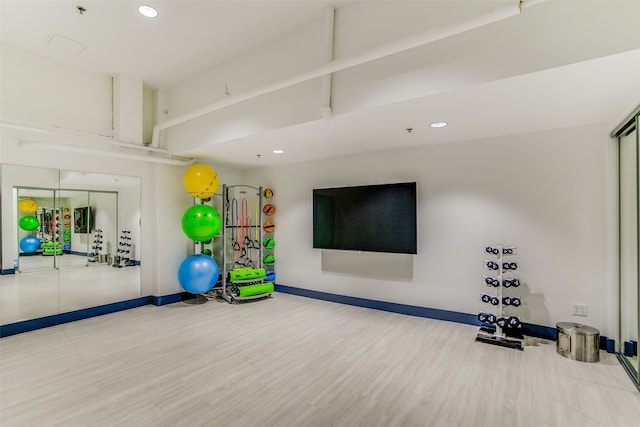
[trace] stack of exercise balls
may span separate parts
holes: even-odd
[[[182,218],[182,228],[185,235],[196,242],[210,243],[220,230],[222,223],[220,216],[214,208],[204,203],[210,200],[218,189],[219,181],[217,174],[211,167],[201,164],[197,164],[190,167],[186,172],[183,178],[184,189],[193,197],[200,199],[200,203],[194,205],[187,209]],[[217,263],[210,255],[210,251],[203,251],[203,253],[189,256],[181,263],[178,273],[179,282],[184,290],[193,294],[200,294],[210,291],[215,285],[219,276],[219,269]]]
[[[21,200],[18,204],[19,210],[26,214],[20,218],[18,224],[21,229],[30,232],[36,230],[40,225],[40,223],[36,216],[32,215],[38,210],[38,205],[35,201],[28,199],[26,200]],[[40,248],[41,242],[37,237],[29,235],[21,239],[19,243],[19,246],[22,251],[26,253],[31,253],[35,252]]]

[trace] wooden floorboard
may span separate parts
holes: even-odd
[[[236,305],[213,300],[201,305],[180,303],[159,307],[147,306],[0,339],[0,426],[444,426],[640,426],[640,395],[614,356],[601,351],[600,363],[579,363],[557,355],[554,342],[527,338],[524,352],[475,342],[478,327],[378,311],[277,293],[272,298]]]

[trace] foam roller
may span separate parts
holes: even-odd
[[[238,287],[239,295],[241,297],[253,296],[258,295],[274,292],[274,286],[273,282],[266,282],[264,283],[251,285],[243,286]]]
[[[256,269],[248,267],[246,268],[240,268],[234,269],[229,272],[229,281],[234,282],[232,281],[253,280],[265,278],[266,274],[265,269],[260,268]]]

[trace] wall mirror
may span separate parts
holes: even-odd
[[[134,177],[109,175],[87,172],[30,167],[4,164],[0,166],[2,219],[2,271],[0,291],[0,324],[8,324],[140,297],[139,229],[140,223],[140,178]]]

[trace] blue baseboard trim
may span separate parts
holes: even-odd
[[[196,296],[186,292],[179,293],[161,296],[150,296],[150,304],[157,306],[161,306],[164,305],[178,302],[195,298]]]
[[[390,312],[407,315],[422,317],[471,325],[476,326],[482,326],[483,324],[479,322],[476,315],[465,313],[439,309],[408,305],[336,294],[300,288],[279,284],[275,284],[275,291],[289,294],[321,300]],[[522,330],[525,335],[551,340],[557,340],[556,328],[530,324],[523,324]]]
[[[0,326],[0,338],[48,327],[102,315],[135,308],[150,304],[150,298],[148,296],[89,308],[32,319]]]
[[[557,341],[557,329],[554,327],[550,327],[532,324],[523,323],[522,328],[522,333],[525,335],[548,340]]]
[[[15,274],[15,269],[13,268],[9,268],[11,269],[3,269],[0,271],[0,275],[11,275]]]
[[[606,351],[609,353],[614,354],[615,352],[615,340],[613,339],[607,338],[606,341]]]
[[[161,296],[147,296],[119,302],[63,313],[18,322],[5,325],[0,325],[0,338],[49,327],[71,322],[139,307],[151,304],[152,305],[159,306],[187,300],[196,296],[184,292],[180,293]]]
[[[341,295],[293,287],[284,285],[276,284],[275,291],[300,296],[332,302],[402,314],[430,318],[480,326],[481,324],[477,319],[476,315],[458,312],[395,303]]]

